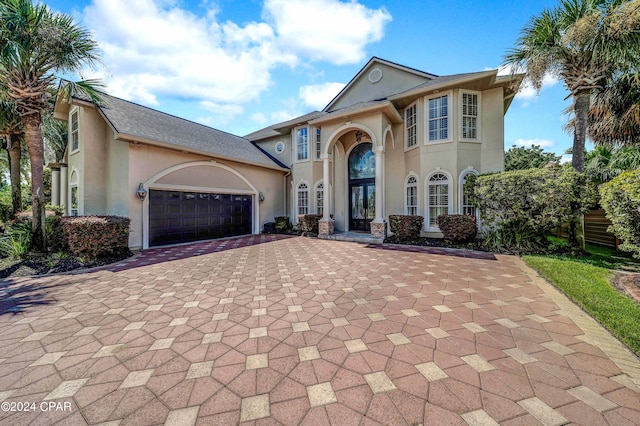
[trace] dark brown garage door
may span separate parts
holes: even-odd
[[[149,199],[149,246],[155,246],[249,234],[252,234],[252,197],[248,195],[222,194],[173,191],[150,190]]]

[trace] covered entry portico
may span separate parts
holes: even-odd
[[[319,237],[326,237],[336,231],[347,232],[366,232],[377,239],[386,237],[385,190],[385,144],[393,144],[393,136],[389,114],[395,119],[400,120],[400,114],[390,105],[381,105],[369,114],[355,122],[349,121],[340,125],[329,123],[322,123],[323,136],[326,128],[333,130],[323,142],[323,152],[321,156],[323,163],[323,181],[332,183],[324,186],[324,203],[323,216],[319,224]],[[334,219],[329,215],[332,210],[336,213]],[[332,194],[330,188],[335,188]]]

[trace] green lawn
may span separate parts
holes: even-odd
[[[525,262],[553,284],[615,335],[633,351],[640,356],[640,305],[630,298],[618,292],[611,284],[614,274],[612,270],[632,261],[618,252],[604,248],[587,246],[587,251],[592,255],[584,257],[531,255],[522,257]]]

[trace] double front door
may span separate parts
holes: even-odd
[[[350,214],[350,224],[349,229],[352,231],[370,231],[370,223],[375,217],[375,179],[368,179],[350,182],[350,204],[349,208]]]

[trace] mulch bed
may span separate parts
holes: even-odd
[[[118,256],[108,257],[97,260],[87,260],[81,259],[71,256],[59,256],[58,254],[31,256],[26,259],[20,259],[0,258],[0,278],[11,278],[59,273],[67,272],[80,269],[91,268],[106,265],[117,262],[130,257],[133,253],[127,252]]]

